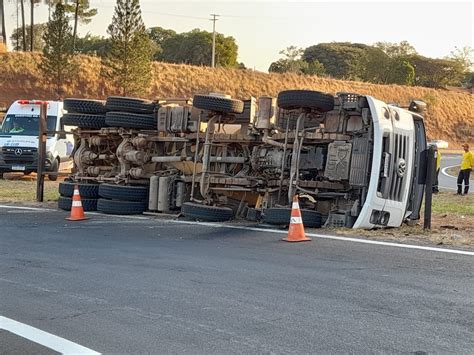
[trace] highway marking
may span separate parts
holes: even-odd
[[[306,233],[307,236],[319,238],[366,244],[380,245],[400,248],[421,250],[464,255],[474,256],[474,252],[454,249],[449,249],[406,244],[370,240],[330,235],[315,233]],[[240,226],[228,224],[223,224],[211,222],[204,222],[188,221],[162,218],[158,220],[179,224],[198,225],[219,228],[223,228],[255,231],[260,232],[280,234],[287,234],[287,230],[278,230],[274,229],[244,226]],[[116,216],[122,219],[125,217],[129,219],[140,220],[153,220],[153,218],[142,216]],[[6,208],[29,209],[36,211],[42,208],[26,207],[21,207],[6,205],[0,205],[0,208]],[[104,215],[96,212],[88,212],[88,214],[102,216]],[[44,208],[45,211],[56,211],[58,210]]]
[[[447,169],[454,167],[459,166],[459,164],[456,165],[448,166],[441,169],[441,173],[445,175],[446,176],[457,179],[457,177],[447,173]]]
[[[0,328],[15,334],[21,337],[29,340],[61,353],[66,354],[100,354],[100,353],[60,337],[33,327],[23,323],[18,322],[12,319],[0,316]]]
[[[379,245],[402,248],[439,252],[474,256],[474,252],[453,249],[449,249],[430,247],[407,244],[401,244],[389,242],[377,241],[354,238],[314,233],[305,233],[307,237],[312,237],[324,239],[328,239],[358,243]],[[188,224],[201,225],[210,227],[223,228],[246,230],[269,233],[282,234],[287,235],[289,231],[244,226],[226,225],[217,223],[209,222],[180,221],[178,220],[167,220],[167,222],[182,224]]]
[[[37,211],[41,212],[52,211],[57,211],[54,209],[52,209],[40,207],[30,207],[20,206],[4,205],[0,205],[0,208],[7,208],[21,210]]]

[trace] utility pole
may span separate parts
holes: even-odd
[[[211,65],[213,69],[215,66],[215,39],[216,33],[215,28],[217,19],[220,15],[215,14],[211,14],[212,18],[210,21],[213,21],[213,28],[212,47],[212,60]]]

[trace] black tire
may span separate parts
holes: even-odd
[[[105,121],[106,120],[105,115],[98,115],[78,113],[67,113],[62,117],[62,121],[64,125],[72,126],[76,126],[82,128],[86,128],[99,129],[106,126]]]
[[[85,199],[81,198],[81,203],[84,210],[85,211],[96,211],[97,209],[97,199]],[[69,211],[71,210],[72,202],[72,198],[68,197],[60,196],[58,202],[58,208],[64,210]]]
[[[99,196],[103,198],[127,201],[135,201],[148,202],[148,190],[149,190],[147,186],[129,186],[109,184],[101,184],[99,187]]]
[[[128,215],[141,214],[147,210],[148,202],[133,201],[129,201],[111,200],[99,198],[97,205],[97,210],[106,214],[123,215]]]
[[[132,113],[145,114],[150,114],[155,112],[158,107],[157,103],[147,100],[136,98],[120,97],[116,96],[112,96],[107,98],[106,107],[108,111],[120,111]]]
[[[238,114],[242,113],[244,109],[244,105],[243,101],[239,100],[213,96],[207,95],[195,95],[193,99],[193,106],[200,109],[205,110],[218,112],[225,113]]]
[[[334,106],[334,100],[333,96],[328,94],[316,91],[306,90],[290,90],[286,91],[283,91],[279,93],[277,101],[278,107],[285,109],[293,109],[304,108],[316,110],[320,112],[325,112],[333,110]]]
[[[291,213],[291,208],[287,207],[283,208],[269,208],[264,210],[262,214],[264,223],[275,225],[289,225],[290,221]],[[312,228],[321,228],[322,224],[321,214],[315,211],[302,209],[301,211],[303,223],[305,227]]]
[[[81,198],[95,199],[99,197],[99,184],[78,183],[79,191]],[[74,192],[74,186],[77,184],[70,182],[61,182],[59,185],[59,192],[61,196],[68,197],[72,197]]]
[[[79,99],[73,98],[64,99],[64,109],[68,111],[68,113],[74,113],[95,114],[104,114],[108,111],[105,106],[105,101],[99,100]]]
[[[53,160],[52,165],[51,172],[55,173],[59,172],[59,166],[60,164],[58,160],[56,159]],[[51,181],[55,181],[58,179],[58,175],[52,174],[48,174],[48,179]]]
[[[233,219],[234,215],[232,208],[226,207],[208,206],[190,202],[185,202],[182,206],[181,213],[186,217],[194,219],[202,220],[206,221],[219,222],[227,221]]]
[[[151,115],[146,115],[133,113],[123,112],[108,112],[106,115],[105,122],[107,126],[112,127],[120,127],[138,129],[152,130],[157,129],[157,123],[155,117]]]

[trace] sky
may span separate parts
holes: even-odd
[[[396,42],[407,40],[421,55],[441,59],[457,47],[473,46],[473,5],[471,1],[446,1],[442,2],[422,1],[379,1],[375,2],[345,1],[263,1],[178,1],[141,0],[143,19],[147,27],[159,26],[181,32],[189,31],[195,28],[212,31],[212,25],[209,14],[219,14],[216,31],[235,38],[239,48],[238,60],[250,68],[266,72],[272,62],[280,58],[279,51],[291,45],[305,48],[312,45],[324,42],[347,42],[371,44],[379,41]],[[90,0],[91,6],[98,9],[98,13],[88,25],[80,25],[79,30],[80,35],[90,34],[106,35],[106,29],[112,18],[115,0]],[[9,36],[16,25],[16,13],[15,0],[6,0],[7,29]],[[40,5],[36,11],[36,22],[46,22],[48,17],[47,5]],[[25,10],[29,13],[29,7]]]

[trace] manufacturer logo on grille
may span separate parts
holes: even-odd
[[[397,172],[397,174],[399,177],[403,177],[405,175],[406,169],[406,161],[404,159],[400,158],[398,161]]]
[[[21,156],[23,154],[23,150],[19,148],[16,148],[14,151],[15,155],[17,156]]]

